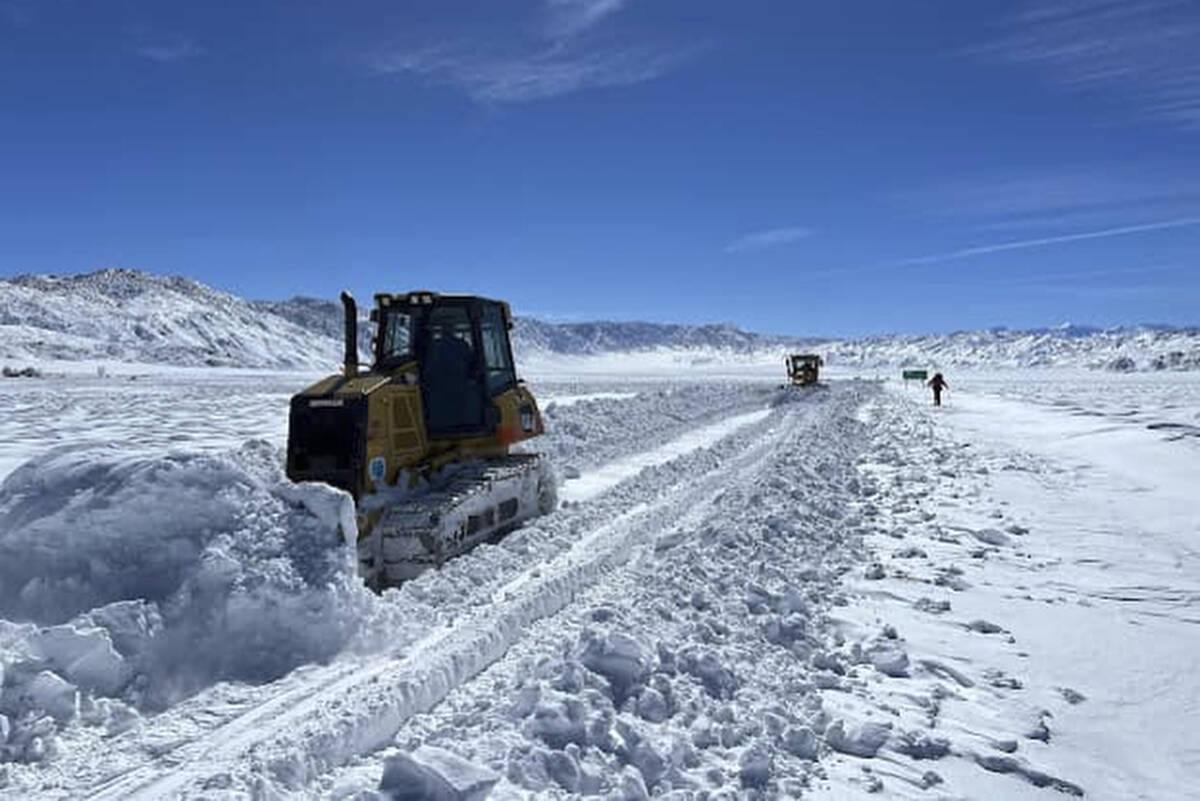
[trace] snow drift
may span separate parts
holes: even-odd
[[[118,728],[142,710],[160,708],[220,680],[268,681],[299,665],[327,660],[343,648],[358,629],[372,598],[358,580],[351,542],[357,537],[350,496],[323,485],[294,485],[282,477],[280,450],[262,441],[252,441],[227,454],[174,453],[156,457],[130,456],[103,446],[56,449],[21,466],[0,485],[0,618],[23,623],[0,622],[0,712],[8,722],[0,725],[0,753],[13,760],[48,757],[47,715],[57,725],[78,717]]]

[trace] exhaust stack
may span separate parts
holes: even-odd
[[[344,372],[347,377],[353,377],[357,374],[358,366],[357,308],[356,301],[348,291],[342,291],[340,296],[344,311]]]

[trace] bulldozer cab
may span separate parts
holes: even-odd
[[[377,295],[374,316],[377,323],[374,372],[387,373],[415,362],[421,378],[421,391],[428,435],[432,438],[471,436],[489,433],[495,428],[497,420],[491,399],[517,385],[509,336],[509,313],[504,303],[472,296],[443,296],[430,293],[410,293],[402,296]]]
[[[818,384],[819,368],[824,362],[818,354],[792,354],[785,359],[789,381],[792,385],[806,386]]]

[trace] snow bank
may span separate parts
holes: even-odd
[[[326,660],[338,652],[358,629],[373,598],[361,585],[355,573],[353,503],[348,495],[323,485],[295,485],[283,479],[281,451],[265,442],[252,441],[227,454],[174,453],[157,457],[124,456],[108,448],[57,449],[18,468],[0,487],[0,617],[25,623],[0,622],[0,710],[12,729],[0,741],[0,753],[11,759],[41,759],[51,755],[45,714],[60,725],[76,718],[118,729],[137,716],[133,709],[156,709],[220,680],[267,681],[303,663]]]

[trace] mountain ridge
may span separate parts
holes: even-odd
[[[342,310],[337,301],[298,296],[285,300],[248,300],[182,276],[164,276],[121,267],[73,275],[23,275],[0,280],[0,359],[12,361],[43,359],[100,359],[182,365],[329,370],[341,360]],[[729,358],[775,357],[789,350],[820,350],[828,363],[872,367],[893,365],[1041,367],[1066,366],[1123,370],[1200,369],[1200,329],[1154,325],[1106,328],[1068,324],[1016,331],[1004,327],[936,334],[883,334],[854,338],[804,337],[753,333],[727,323],[697,324],[597,321],[553,323],[518,315],[514,322],[514,348],[522,360],[547,355],[587,357],[605,354],[674,351],[724,355]],[[359,349],[364,356],[370,352],[370,331],[366,324],[360,325]]]

